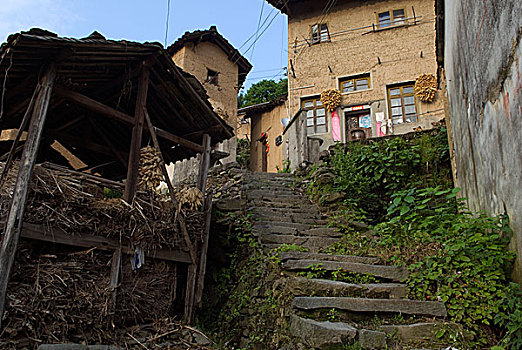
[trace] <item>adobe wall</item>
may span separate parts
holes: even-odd
[[[262,171],[262,154],[263,150],[262,143],[258,141],[258,140],[263,132],[268,134],[269,151],[267,159],[267,172],[277,172],[277,167],[282,170],[283,164],[283,144],[276,146],[275,137],[282,135],[283,127],[281,119],[287,117],[287,110],[285,104],[277,106],[271,110],[251,117],[251,147],[250,170],[255,171]]]
[[[518,253],[514,275],[515,280],[522,284],[522,44],[522,2],[518,0],[495,0],[477,1],[445,0],[445,65],[455,157],[457,185],[462,188],[463,196],[468,198],[468,204],[473,211],[485,211],[491,214],[508,213],[510,220],[510,225],[515,234],[510,247]]]
[[[311,26],[321,18],[324,3],[315,1],[308,2],[294,7],[292,13],[307,13],[307,16],[289,17],[289,62],[289,90],[290,114],[294,115],[300,107],[301,98],[316,95],[327,89],[339,89],[339,78],[364,73],[370,73],[371,81],[371,89],[365,91],[344,93],[342,97],[342,106],[349,106],[366,104],[371,106],[372,126],[376,121],[376,113],[384,112],[388,117],[387,85],[415,80],[420,74],[429,73],[436,75],[437,69],[435,46],[435,5],[433,0],[391,0],[387,1],[352,1],[337,5],[329,14],[324,21],[328,24],[331,41],[309,46],[303,39],[309,36]],[[393,134],[400,134],[412,131],[419,126],[425,129],[432,128],[431,123],[444,118],[444,96],[439,89],[435,101],[429,104],[418,101],[417,112],[420,116],[417,123],[407,123],[393,127]],[[407,18],[416,16],[417,25],[399,26],[373,31],[372,24],[377,23],[377,12],[405,8]],[[323,149],[327,148],[334,142],[329,134],[316,136],[324,137]],[[341,107],[338,112],[341,119],[341,126],[345,125],[344,114]],[[372,136],[377,136],[375,126]],[[292,73],[292,65],[295,73],[295,79]],[[298,47],[294,48],[296,38]],[[409,23],[413,23],[414,19],[409,19]],[[331,133],[331,124],[327,129]],[[346,136],[343,129],[343,141]],[[330,124],[332,118],[327,118]]]

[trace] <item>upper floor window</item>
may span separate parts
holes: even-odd
[[[214,85],[218,85],[218,78],[219,72],[209,69],[207,69],[207,77],[206,82],[207,82]]]
[[[368,72],[368,74],[346,77],[340,79],[340,89],[342,93],[351,92],[356,91],[367,90],[371,88],[370,75]]]
[[[322,23],[324,24],[317,24],[313,25],[311,29],[312,33],[312,43],[314,44],[322,42],[329,41],[330,39],[329,34],[328,27],[326,23]]]
[[[417,117],[416,102],[414,94],[414,84],[410,83],[400,85],[396,85],[388,88],[388,99],[390,114],[394,125],[405,123],[417,122]]]
[[[302,100],[302,108],[306,116],[307,135],[315,134],[326,133],[327,131],[326,111],[320,100],[320,97],[311,98]]]
[[[397,25],[405,24],[406,22],[405,10],[403,9],[398,9],[396,10],[391,10],[383,12],[378,13],[378,28],[384,28]]]

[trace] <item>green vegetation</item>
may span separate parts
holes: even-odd
[[[332,211],[332,223],[346,235],[342,241],[326,249],[328,253],[378,256],[386,263],[408,266],[410,275],[407,281],[410,289],[410,297],[422,300],[439,300],[445,302],[450,320],[462,324],[473,339],[453,339],[458,347],[475,349],[495,346],[499,349],[520,349],[522,345],[522,305],[520,287],[511,283],[509,278],[515,256],[507,248],[511,236],[506,216],[490,217],[483,213],[472,215],[458,196],[459,189],[453,189],[449,160],[449,153],[445,129],[414,135],[409,138],[397,138],[349,144],[345,149],[338,147],[325,169],[314,167],[307,177],[311,181],[307,191],[314,200],[320,201],[329,193],[346,193],[341,204],[330,204]],[[367,230],[357,228],[350,224],[353,219],[374,225]],[[315,266],[308,274],[321,274]]]
[[[251,86],[246,93],[242,93],[238,95],[238,108],[241,108],[261,103],[267,102],[271,102],[276,100],[287,93],[287,87],[288,79],[282,79],[277,82],[273,80],[263,80]]]
[[[238,138],[237,141],[237,145],[236,160],[242,169],[247,169],[249,168],[250,160],[250,153],[251,155],[250,148],[251,142],[247,139],[242,139]]]

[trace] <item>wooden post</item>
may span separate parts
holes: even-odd
[[[197,186],[203,194],[204,199],[205,197],[206,185],[210,163],[211,141],[211,137],[206,133],[203,137],[203,144],[204,152],[203,150],[200,166]]]
[[[185,320],[188,324],[192,324],[194,321],[194,309],[195,293],[195,289],[197,273],[197,264],[191,264],[188,266],[187,283],[185,299],[185,303],[184,316]]]
[[[112,305],[114,311],[116,307],[117,291],[117,287],[119,282],[119,278],[121,267],[121,262],[122,250],[123,249],[119,248],[114,251],[112,260],[111,269],[111,274],[110,287],[112,291],[113,295],[112,296]]]
[[[42,133],[46,118],[52,91],[56,75],[56,67],[52,63],[42,79],[42,87],[39,93],[33,110],[28,133],[20,163],[18,175],[8,210],[2,243],[0,249],[0,327],[5,304],[8,283],[10,273],[13,263],[20,234],[27,195],[30,182],[41,139]]]
[[[131,204],[134,198],[137,186],[139,162],[143,128],[144,124],[144,119],[149,81],[149,70],[144,64],[139,79],[137,97],[134,118],[134,125],[128,162],[127,175],[123,199]]]
[[[203,292],[204,286],[204,282],[206,271],[207,256],[210,230],[212,210],[212,197],[210,196],[206,198],[205,205],[205,230],[200,255],[198,277],[196,289],[195,304],[201,306]]]

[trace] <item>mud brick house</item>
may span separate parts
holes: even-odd
[[[251,140],[251,148],[249,169],[252,171],[267,172],[275,172],[283,168],[282,135],[285,119],[288,120],[287,115],[287,96],[284,96],[272,102],[267,102],[239,109],[238,114],[241,119],[247,121],[246,125],[250,126],[248,135]]]
[[[386,135],[407,133],[419,128],[430,129],[433,123],[444,117],[444,97],[437,83],[434,88],[435,96],[431,103],[422,102],[415,94],[414,87],[417,78],[423,74],[432,74],[437,77],[435,6],[434,0],[391,0],[373,1],[351,0],[330,1],[324,0],[266,0],[272,5],[288,16],[289,49],[289,103],[290,115],[294,116],[285,130],[284,157],[290,160],[293,169],[304,161],[316,161],[320,151],[326,149],[336,141],[345,142],[360,137],[378,137]],[[320,101],[321,92],[336,88],[341,94],[341,104],[332,112],[326,110]],[[331,116],[335,116],[333,125]]]
[[[177,66],[196,77],[204,87],[215,110],[235,131],[238,127],[237,112],[237,95],[252,67],[248,60],[244,57],[218,32],[217,27],[213,26],[206,30],[199,30],[192,32],[187,32],[171,45],[167,49]],[[234,138],[223,144],[220,150],[230,153],[230,157],[223,160],[224,162],[235,161],[236,147],[236,140]]]

